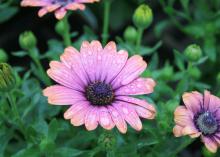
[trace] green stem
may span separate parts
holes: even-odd
[[[105,45],[107,43],[109,35],[108,32],[109,34],[109,21],[110,17],[111,1],[109,0],[105,0],[104,3],[104,17],[103,22],[104,20],[103,27],[102,40],[102,44]]]
[[[9,101],[10,105],[12,109],[12,111],[15,117],[17,122],[18,122],[19,128],[24,135],[27,140],[27,137],[25,125],[24,125],[22,120],[19,114],[17,107],[15,103],[15,101],[12,94],[10,93],[12,92],[8,92],[6,95]]]
[[[63,33],[63,38],[65,46],[70,46],[71,44],[71,43],[70,28],[68,20],[68,15],[66,15],[63,19],[64,26],[65,30],[64,28],[65,31]]]
[[[144,30],[143,28],[138,28],[138,34],[136,44],[136,49],[137,53],[139,53],[141,45],[142,38]]]
[[[39,57],[35,57],[35,54],[39,53],[35,51],[38,51],[35,49],[31,49],[33,50],[29,50],[31,55],[30,56],[36,65],[41,75],[38,76],[45,84],[49,86],[50,84],[51,86],[51,82],[46,73],[44,69],[43,68],[42,64],[41,64],[39,59],[37,58]]]

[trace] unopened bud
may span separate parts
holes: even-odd
[[[28,31],[27,31],[23,33],[19,36],[19,43],[22,49],[27,50],[33,49],[35,46],[36,48],[37,40],[34,34],[32,33],[34,32]]]
[[[14,73],[11,67],[11,66],[6,63],[0,63],[0,91],[3,92],[8,92],[12,90],[16,84],[16,81]]]
[[[149,27],[153,20],[153,14],[151,8],[147,5],[143,4],[141,5],[136,9],[134,14],[133,17],[133,21],[136,27],[140,28],[145,29]]]
[[[184,53],[188,60],[192,62],[196,62],[197,61],[201,58],[202,54],[202,50],[201,50],[200,46],[199,46],[195,44],[191,44],[193,45],[189,45],[185,50]]]
[[[137,38],[137,31],[134,27],[130,26],[128,26],[125,31],[124,34],[124,39],[129,42],[131,43],[135,43]]]

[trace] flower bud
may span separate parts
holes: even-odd
[[[137,31],[134,27],[130,26],[128,26],[125,31],[124,34],[124,39],[129,42],[131,43],[135,43],[137,38]]]
[[[196,80],[198,80],[201,76],[201,70],[200,72],[199,68],[195,67],[191,67],[189,70],[189,73],[190,77],[191,77]]]
[[[62,20],[61,20],[57,22],[55,26],[55,30],[59,35],[63,36],[63,32],[64,33],[66,28],[65,25],[64,21]]]
[[[11,91],[14,87],[16,83],[16,81],[14,73],[11,67],[11,66],[6,63],[0,63],[0,91],[3,92],[7,92]]]
[[[110,132],[108,132],[101,134],[101,135],[98,140],[98,144],[106,151],[110,151],[114,149],[116,145],[116,139],[114,135]]]
[[[166,80],[170,80],[173,76],[174,71],[173,73],[173,67],[171,66],[167,66],[162,70],[161,75],[162,79]]]
[[[192,62],[196,62],[197,61],[201,58],[202,54],[202,50],[201,50],[200,46],[199,46],[195,44],[193,44],[189,45],[185,50],[184,53],[188,60]]]
[[[2,49],[0,49],[0,63],[5,62],[9,61],[8,60],[8,56],[6,52]]]
[[[145,29],[148,27],[149,27],[153,20],[153,14],[151,8],[147,5],[143,4],[141,5],[136,9],[134,14],[133,17],[133,21],[136,27],[140,28]]]
[[[34,34],[32,33],[34,32],[28,31],[27,31],[23,33],[19,36],[19,43],[22,49],[27,50],[33,49],[35,46],[36,48],[37,40]]]

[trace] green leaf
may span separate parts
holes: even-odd
[[[16,7],[8,7],[0,9],[0,23],[2,23],[8,20],[18,12],[18,8]]]
[[[54,141],[56,139],[58,132],[59,128],[59,124],[56,119],[54,119],[50,122],[48,132],[48,139],[52,141]]]
[[[25,51],[18,51],[16,52],[12,52],[12,55],[17,57],[21,57],[20,58],[25,56],[29,54]]]
[[[62,148],[57,148],[55,151],[55,155],[58,157],[75,157],[83,154],[84,153],[86,152],[84,151],[72,148],[64,147],[60,147]]]
[[[37,149],[39,148],[33,147],[29,147],[31,148],[26,148],[21,150],[15,154],[11,156],[14,157],[40,157],[41,155],[39,150]]]
[[[179,52],[180,51],[174,50],[175,62],[175,63],[179,69],[183,71],[184,69],[185,71],[185,68],[184,63],[185,59],[184,55]]]

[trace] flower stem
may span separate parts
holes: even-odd
[[[64,26],[65,30],[64,28],[65,31],[63,33],[63,38],[65,46],[70,46],[71,44],[71,43],[70,28],[68,20],[68,15],[66,15],[63,19]]]
[[[144,30],[145,29],[139,28],[138,29],[138,34],[136,44],[136,49],[137,53],[140,51],[141,43]]]
[[[35,57],[35,54],[39,53],[35,51],[37,51],[37,49],[32,49],[30,50],[29,50],[31,55],[30,56],[36,65],[41,75],[39,76],[38,76],[45,84],[46,85],[51,85],[51,81],[50,80],[47,76],[46,72],[45,71],[43,68],[43,66],[41,64],[39,59],[37,58],[39,57]]]
[[[108,32],[109,34],[109,21],[110,17],[111,1],[109,0],[105,0],[104,3],[104,17],[103,22],[104,20],[103,27],[102,40],[102,44],[105,45],[107,43],[109,35]]]
[[[19,128],[21,131],[21,133],[22,131],[26,140],[27,138],[27,136],[25,127],[22,120],[20,116],[16,105],[15,102],[13,95],[12,96],[11,92],[7,92],[9,93],[6,93],[6,95],[12,109],[12,111],[15,117],[17,122],[18,122]]]

